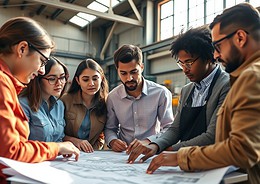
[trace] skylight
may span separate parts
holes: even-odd
[[[72,17],[69,21],[70,22],[75,24],[81,27],[84,27],[97,18],[96,16],[85,13],[79,12],[78,14]],[[86,7],[88,8],[96,11],[103,12],[103,13],[108,11],[110,4],[110,0],[95,0]],[[116,5],[125,0],[112,0],[112,7],[116,6]]]

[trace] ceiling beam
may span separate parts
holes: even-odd
[[[26,7],[27,1],[23,1],[21,7],[20,6],[21,10],[24,10]]]
[[[62,9],[70,10],[76,12],[81,12],[97,16],[97,17],[101,18],[118,22],[130,24],[138,26],[144,26],[143,20],[138,20],[114,14],[110,12],[106,13],[101,12],[89,9],[85,7],[77,5],[59,1],[60,0],[30,0],[36,2],[37,2],[41,4],[47,5]],[[131,6],[133,6],[132,4]]]
[[[39,15],[43,12],[46,7],[45,5],[41,5],[36,12],[37,15]]]
[[[53,20],[57,18],[64,10],[65,9],[61,9],[59,8],[51,15],[51,19]],[[76,0],[66,0],[67,3],[72,3]]]
[[[2,3],[4,8],[6,8],[9,2],[9,0],[4,0],[3,3]]]

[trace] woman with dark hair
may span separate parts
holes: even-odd
[[[29,140],[34,140],[52,142],[62,142],[64,137],[64,129],[65,125],[64,114],[64,106],[63,102],[59,99],[64,92],[65,88],[66,82],[69,76],[67,68],[64,64],[55,57],[51,57],[47,64],[45,66],[45,75],[40,75],[31,81],[25,89],[20,95],[19,101],[28,119],[30,130]]]
[[[28,120],[20,104],[17,96],[30,81],[39,75],[44,75],[45,71],[44,67],[49,61],[49,56],[54,47],[54,44],[46,31],[37,22],[30,18],[24,17],[17,17],[10,19],[1,26],[0,31],[0,103],[0,143],[1,147],[0,152],[0,157],[3,157],[24,162],[32,163],[55,159],[60,154],[69,157],[73,154],[77,155],[74,159],[78,160],[80,152],[71,142],[44,142],[28,140],[29,132]],[[2,173],[2,169],[6,166],[0,164],[0,183],[6,182],[5,180],[6,176]]]
[[[108,92],[108,84],[104,74],[103,70],[99,64],[92,59],[88,59],[81,62],[78,66],[67,94],[63,95],[61,99],[64,103],[66,108],[65,113],[66,126],[65,129],[65,136],[64,140],[70,141],[80,150],[86,152],[91,152],[102,149],[104,145],[104,138],[103,131],[106,120],[106,100]]]

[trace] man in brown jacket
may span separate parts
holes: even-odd
[[[188,171],[205,170],[234,165],[243,169],[248,173],[249,178],[248,183],[260,183],[260,87],[260,19],[259,12],[248,3],[242,3],[225,10],[222,14],[217,16],[210,25],[212,32],[213,45],[215,48],[214,57],[225,66],[225,70],[230,74],[230,78],[231,88],[217,114],[216,139],[216,143],[212,145],[199,147],[200,146],[186,147],[182,148],[177,152],[163,152],[154,158],[147,169],[147,173],[151,174],[161,166],[178,166],[182,169]],[[140,161],[145,161],[150,155],[150,151],[147,147],[143,149],[144,158],[143,156]],[[128,160],[131,163],[138,157],[132,152]]]

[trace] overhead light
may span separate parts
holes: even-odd
[[[85,13],[79,12],[78,14],[72,17],[69,21],[70,22],[75,24],[81,27],[84,27],[91,22],[97,18],[96,16]],[[107,12],[109,8],[110,4],[110,0],[95,0],[86,7],[88,8],[96,11],[103,12]],[[112,7],[116,6],[117,5],[121,2],[126,1],[124,0],[112,0]]]
[[[75,24],[81,27],[83,27],[87,25],[88,23],[89,25],[89,21],[86,20],[82,18],[77,16],[74,16],[68,21]]]

